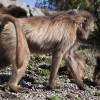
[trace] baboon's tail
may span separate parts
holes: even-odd
[[[13,23],[15,27],[16,35],[16,67],[19,68],[23,65],[23,59],[24,45],[23,36],[20,25],[18,22],[17,18],[14,17],[10,15],[6,14],[5,13],[2,17],[2,24],[3,24],[9,21]]]

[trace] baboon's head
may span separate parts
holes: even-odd
[[[10,5],[8,8],[4,7],[1,3],[0,6],[0,15],[6,14],[10,14],[11,15],[18,18],[25,17],[27,16],[27,12],[22,8],[14,5]]]
[[[77,15],[84,17],[81,24],[79,24],[79,29],[78,27],[77,33],[78,37],[82,39],[87,39],[90,33],[94,31],[94,18],[93,17],[89,12],[85,11],[80,11]]]
[[[82,39],[87,39],[91,31],[92,33],[94,30],[94,19],[91,13],[90,13],[86,11],[70,10],[66,12],[71,15],[76,15],[76,20],[75,18],[76,22],[77,24],[78,22],[79,26],[77,32],[77,36]],[[82,17],[83,17],[83,18],[82,19]]]

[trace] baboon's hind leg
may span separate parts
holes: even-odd
[[[24,58],[24,62],[22,66],[23,67],[17,68],[15,65],[12,70],[12,74],[8,83],[12,91],[13,90],[15,92],[24,92],[25,90],[25,89],[18,85],[18,83],[24,74],[28,64],[30,56],[30,53],[28,49],[27,49],[24,55],[25,55]]]

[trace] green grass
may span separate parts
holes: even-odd
[[[50,75],[50,71],[48,69],[44,69],[38,68],[36,71],[37,74],[43,76],[49,76]]]
[[[99,90],[95,92],[95,96],[100,96],[100,90]]]
[[[47,100],[61,100],[60,97],[56,96],[51,96],[47,97]]]

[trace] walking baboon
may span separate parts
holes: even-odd
[[[17,92],[23,89],[20,87],[19,89],[18,83],[22,76],[25,71],[27,65],[30,57],[30,55],[29,51],[30,49],[31,53],[34,53],[39,54],[50,53],[51,51],[52,55],[52,63],[50,76],[49,83],[49,88],[52,89],[55,87],[55,81],[60,64],[60,62],[63,58],[64,59],[66,63],[69,57],[70,61],[70,65],[69,68],[74,77],[77,84],[81,89],[84,89],[83,82],[79,73],[76,73],[80,70],[77,67],[77,62],[71,52],[77,39],[77,35],[80,35],[80,39],[81,38],[87,39],[87,37],[92,29],[90,28],[93,28],[93,24],[94,20],[91,14],[87,12],[85,12],[85,10],[83,15],[80,15],[82,14],[73,16],[63,13],[57,14],[49,16],[39,16],[24,18],[18,18],[17,20],[20,25],[20,29],[21,28],[24,35],[25,35],[27,42],[27,43],[25,42],[24,47],[24,53],[23,66],[19,68],[16,67],[18,66],[13,66],[13,69],[11,78],[9,82],[10,88],[15,91]],[[15,33],[15,29],[12,23],[8,23],[1,32],[1,38],[2,40],[0,41],[2,45],[0,47],[5,46],[6,50],[6,52],[4,48],[2,48],[4,51],[4,53],[7,53],[8,57],[3,56],[1,52],[0,60],[1,59],[6,59],[3,61],[5,61],[7,65],[11,63],[7,63],[10,62],[14,61],[15,57],[11,55],[11,51],[14,56],[15,54],[15,46],[16,48],[15,39],[16,37],[14,33]],[[5,38],[6,40],[8,39],[10,43],[10,47],[9,48],[6,42],[4,45]],[[7,33],[8,35],[9,36],[5,37],[4,33]],[[25,40],[25,39],[22,38],[24,42]],[[27,48],[27,44],[28,43],[28,46],[28,47]],[[29,46],[29,50],[27,49]],[[71,55],[70,56],[70,57],[67,56]],[[10,37],[10,41],[9,39]],[[11,48],[12,46],[12,50]]]

